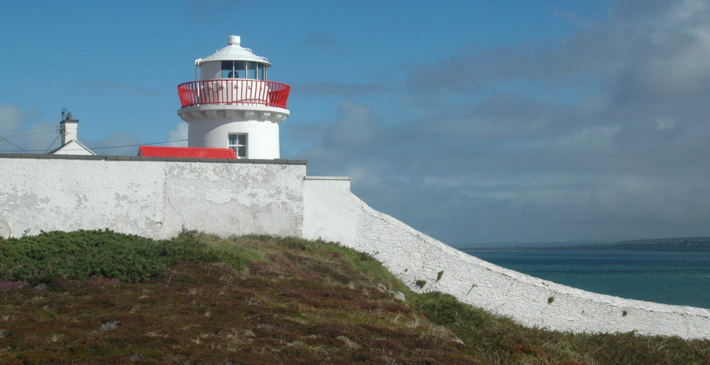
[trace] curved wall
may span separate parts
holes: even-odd
[[[578,332],[636,332],[640,334],[678,336],[685,338],[710,338],[710,310],[699,308],[669,305],[625,299],[583,291],[519,273],[486,262],[457,250],[413,229],[392,217],[374,210],[350,192],[350,180],[345,178],[306,177],[304,188],[304,207],[303,234],[304,238],[338,241],[347,246],[373,255],[412,289],[418,291],[439,291],[451,294],[464,302],[496,314],[509,317],[524,325],[548,328],[554,330]],[[420,289],[417,282],[426,282]]]
[[[280,157],[279,142],[279,124],[273,122],[252,120],[248,121],[205,120],[203,121],[194,121],[188,123],[188,129],[189,147],[229,148],[228,139],[229,134],[247,134],[247,159],[276,159]]]
[[[229,134],[239,133],[248,135],[247,148],[247,159],[280,159],[280,141],[279,124],[289,115],[289,111],[285,109],[260,105],[235,105],[209,104],[183,108],[178,111],[178,115],[188,123],[188,147],[228,148]]]

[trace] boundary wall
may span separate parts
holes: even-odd
[[[249,160],[173,159],[146,157],[106,156],[5,155],[0,155],[0,237],[13,237],[53,230],[70,231],[82,229],[110,229],[120,232],[160,239],[174,237],[183,229],[195,229],[224,236],[254,233],[280,235],[300,236],[303,216],[303,182],[306,171],[306,161],[271,160],[267,161]]]
[[[370,254],[379,260],[394,274],[415,291],[439,291],[453,295],[464,302],[496,314],[509,317],[524,325],[562,331],[599,333],[634,332],[639,334],[677,336],[684,338],[710,338],[710,310],[692,307],[667,305],[621,298],[593,293],[543,280],[500,267],[466,254],[415,230],[392,217],[372,209],[350,191],[350,179],[338,177],[306,177],[304,188],[303,238],[337,241],[344,245]]]
[[[447,292],[462,301],[496,314],[509,317],[524,325],[573,332],[636,332],[640,334],[678,336],[685,338],[710,338],[710,310],[630,300],[587,292],[508,270],[473,257],[417,231],[388,215],[376,211],[350,192],[350,179],[342,177],[307,177],[305,161],[270,160],[206,160],[116,156],[73,156],[0,154],[0,237],[13,237],[53,230],[105,229],[159,239],[174,237],[183,229],[194,229],[224,236],[254,233],[330,240],[373,255],[413,290]]]

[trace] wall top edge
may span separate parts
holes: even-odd
[[[276,159],[271,160],[259,159],[221,159],[199,158],[182,158],[160,157],[124,156],[116,155],[94,155],[90,156],[74,155],[29,154],[19,153],[0,153],[0,159],[4,158],[25,159],[48,159],[71,160],[94,160],[117,161],[136,161],[181,162],[189,162],[198,163],[202,162],[234,164],[267,164],[290,165],[307,165],[307,160],[298,160]]]
[[[347,181],[351,181],[352,178],[347,176],[306,176],[305,175],[304,180],[328,180]]]

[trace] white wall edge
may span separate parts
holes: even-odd
[[[458,250],[412,228],[388,215],[375,210],[349,191],[349,185],[338,181],[307,181],[304,185],[304,238],[337,241],[346,246],[371,254],[413,290],[418,292],[435,291],[451,294],[463,302],[512,319],[525,326],[578,333],[604,333],[633,332],[644,335],[678,336],[685,339],[710,338],[710,309],[671,305],[628,299],[589,292],[527,275],[492,264]],[[418,283],[427,282],[420,288]]]

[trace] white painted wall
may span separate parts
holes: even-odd
[[[195,121],[188,124],[189,147],[228,148],[228,136],[231,134],[247,134],[248,138],[247,151],[247,159],[276,159],[280,157],[279,138],[279,125],[273,122],[252,120],[250,121],[236,121],[204,120],[202,121]]]
[[[415,291],[417,280],[427,281],[422,291],[439,291],[451,294],[465,302],[497,314],[510,317],[525,325],[574,332],[636,332],[651,335],[676,335],[685,338],[710,338],[710,311],[706,309],[658,304],[595,294],[557,284],[508,270],[470,256],[417,231],[388,215],[375,211],[350,192],[350,179],[334,177],[306,177],[306,166],[304,161],[262,161],[255,163],[242,161],[196,162],[151,158],[94,156],[0,155],[0,237],[13,237],[53,230],[104,229],[161,239],[175,236],[182,229],[195,229],[224,236],[258,233],[339,241],[344,245],[372,254]]]
[[[228,148],[228,135],[234,133],[241,133],[248,134],[248,159],[280,159],[280,146],[279,123],[286,119],[289,114],[287,109],[256,105],[205,105],[183,108],[177,111],[181,118],[188,122],[188,147]]]
[[[62,139],[61,141],[62,145],[65,145],[71,141],[78,140],[78,120],[71,119],[69,120],[64,120],[60,122],[60,128]]]
[[[91,156],[95,155],[91,150],[86,147],[77,140],[72,140],[67,143],[63,145],[59,148],[52,152],[52,154],[61,155],[70,155],[87,156]]]
[[[667,305],[626,299],[592,293],[546,281],[506,269],[478,259],[444,244],[408,226],[392,217],[374,210],[350,192],[350,179],[307,177],[304,186],[304,205],[303,234],[304,238],[337,241],[346,246],[371,254],[414,290],[425,291],[439,291],[453,295],[462,301],[496,314],[509,317],[524,325],[542,327],[555,330],[578,332],[624,332],[635,331],[641,334],[679,336],[685,338],[710,338],[710,311],[706,309]],[[416,287],[417,280],[427,281],[422,290]],[[441,271],[441,279],[436,281]]]
[[[305,162],[244,163],[240,162],[192,162],[168,161],[152,158],[98,156],[69,158],[52,158],[40,155],[41,158],[0,158],[0,235],[17,237],[26,233],[35,234],[43,231],[111,228],[116,231],[155,238],[173,237],[183,228],[200,230],[225,236],[255,233],[298,236],[301,232],[303,205],[302,187],[306,169]]]

